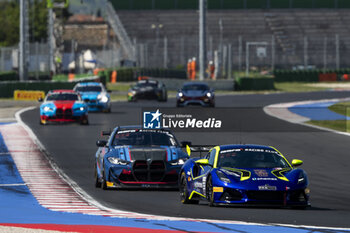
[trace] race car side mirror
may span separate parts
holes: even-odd
[[[107,145],[107,141],[103,140],[98,140],[97,142],[96,140],[96,145],[99,147],[105,147]]]
[[[108,131],[103,131],[101,132],[101,136],[110,136],[112,132],[110,131],[112,130],[106,130]]]
[[[293,159],[292,161],[292,165],[295,167],[300,166],[303,164],[303,161],[298,159]]]
[[[209,164],[209,160],[207,159],[199,159],[201,160],[197,160],[196,163],[202,165],[208,165]]]

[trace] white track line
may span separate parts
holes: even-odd
[[[289,111],[288,108],[299,105],[311,104],[315,103],[336,102],[341,102],[350,101],[350,98],[343,98],[339,99],[327,99],[315,101],[307,100],[309,101],[302,101],[283,103],[269,105],[263,108],[264,112],[268,115],[288,122],[305,126],[313,128],[338,134],[346,136],[350,136],[350,133],[337,131],[331,129],[318,126],[305,123],[306,122],[310,120],[311,119],[296,114]]]

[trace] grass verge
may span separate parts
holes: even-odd
[[[306,123],[313,125],[322,127],[331,129],[342,132],[350,132],[350,121],[344,120],[333,120],[317,121],[311,120],[313,121],[309,121]]]
[[[330,88],[314,86],[309,85],[312,83],[289,82],[284,82],[278,83],[280,82],[275,82],[274,84],[276,89],[279,91],[286,92],[306,92],[319,91],[323,91],[328,89]]]
[[[350,102],[342,102],[335,104],[329,107],[330,110],[339,114],[346,116],[350,116]]]

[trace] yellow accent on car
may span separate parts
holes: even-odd
[[[195,163],[203,165],[208,165],[209,163],[210,162],[206,159],[198,159],[200,160],[196,160]]]
[[[223,187],[213,187],[213,192],[223,192]]]
[[[250,179],[251,175],[251,172],[247,170],[241,169],[231,168],[227,167],[223,167],[224,169],[232,171],[239,172],[241,173],[241,176],[240,181],[244,181]],[[246,172],[250,175],[246,176],[243,175],[245,171]]]
[[[217,168],[218,157],[220,150],[220,146],[215,146],[217,147],[212,148],[216,150],[215,158],[213,166],[213,168]]]
[[[112,182],[106,181],[107,188],[108,187],[113,187],[114,185],[114,183]]]
[[[290,167],[291,168],[292,168],[291,164],[289,162],[280,151],[275,148],[276,147],[270,146],[270,148],[274,149],[276,151],[285,159],[287,163]]]
[[[189,199],[192,199],[194,194],[200,195],[201,196],[205,198],[206,198],[205,195],[202,194],[196,191],[192,191],[189,197]]]
[[[289,180],[281,173],[284,172],[291,170],[291,168],[284,168],[284,169],[272,171],[271,173],[279,179],[289,182]],[[276,173],[279,173],[279,175],[276,175]]]
[[[191,153],[191,147],[190,149],[189,145],[186,145],[186,151],[188,155],[189,157]]]

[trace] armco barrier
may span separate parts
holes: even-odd
[[[0,82],[3,81],[14,81],[18,80],[18,74],[16,72],[12,72],[12,71],[10,72],[0,72]]]
[[[203,81],[203,82],[208,84],[210,88],[211,88],[215,90],[220,90],[233,91],[234,89],[234,81],[232,80],[207,80]],[[166,88],[169,90],[177,90],[181,88],[185,82],[189,82],[190,80],[162,78],[153,78],[160,81],[165,84]]]
[[[241,77],[243,78],[238,78],[237,81],[236,90],[273,90],[275,89],[274,84],[274,78],[265,77],[261,77],[253,78]]]
[[[106,82],[110,82],[112,73],[115,69],[117,72],[117,79],[116,77],[117,82],[129,82],[136,81],[138,76],[147,76],[157,78],[179,79],[183,80],[187,79],[187,75],[185,70],[174,69],[170,69],[148,68],[114,68],[112,69],[108,69],[104,71],[101,71],[98,73],[99,77],[104,77],[106,80]]]
[[[80,82],[93,81],[98,81],[98,77],[91,77],[84,79],[80,79],[74,82],[63,82],[41,81],[25,81],[27,82],[12,81],[0,82],[0,98],[12,98],[15,90],[24,90],[43,91],[46,93],[51,90],[58,89],[72,89],[76,83]]]
[[[275,82],[313,82],[326,81],[323,75],[322,76],[321,80],[319,75],[324,73],[327,77],[330,73],[332,77],[330,81],[340,81],[342,76],[345,74],[349,74],[350,73],[350,69],[349,68],[345,68],[343,69],[329,69],[325,70],[321,69],[307,70],[275,70],[274,73],[275,78]]]

